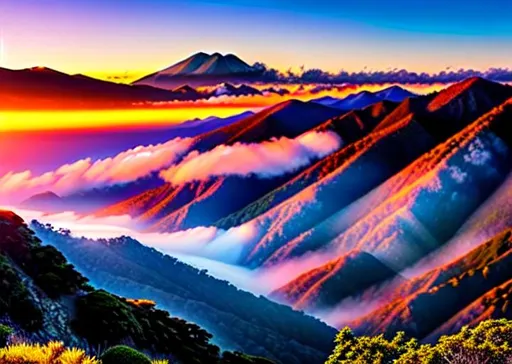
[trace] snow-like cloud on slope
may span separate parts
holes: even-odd
[[[36,176],[29,170],[17,173],[9,172],[0,178],[0,202],[7,203],[15,203],[36,194],[48,191],[63,195],[86,189],[108,186],[132,181],[169,166],[181,156],[189,151],[194,142],[194,138],[176,138],[165,143],[154,145],[136,147],[122,152],[113,157],[93,161],[91,158],[82,159],[70,164],[66,164],[54,170]]]
[[[256,175],[265,178],[282,175],[294,171],[311,163],[314,159],[323,157],[333,152],[341,147],[342,141],[335,132],[308,132],[294,139],[284,138],[274,139],[260,143],[247,144],[237,143],[233,145],[221,145],[209,151],[202,153],[195,151],[188,154],[181,163],[161,172],[160,176],[165,180],[174,184],[179,184],[195,180],[201,180],[214,176],[221,176],[234,175],[241,176]]]

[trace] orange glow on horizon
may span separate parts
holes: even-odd
[[[220,117],[225,117],[244,112],[247,109],[234,107],[230,108],[220,107],[218,108],[170,109],[136,109],[114,110],[94,110],[32,111],[8,111],[0,113],[0,132],[44,130],[95,128],[107,128],[145,126],[170,126],[178,124],[184,121],[196,118],[205,118],[214,115]]]
[[[134,127],[169,126],[178,124],[185,121],[197,118],[206,118],[211,116],[226,117],[241,113],[248,110],[256,111],[291,99],[306,101],[326,96],[343,98],[351,94],[363,91],[375,92],[394,85],[390,84],[379,85],[369,84],[367,85],[342,85],[316,92],[311,92],[319,85],[273,85],[275,87],[284,88],[291,92],[287,95],[269,94],[250,96],[222,96],[206,100],[188,101],[177,101],[150,103],[145,103],[128,108],[121,109],[53,110],[12,110],[0,112],[0,132],[13,131],[46,130]],[[403,87],[417,94],[425,94],[443,89],[447,86],[443,84],[436,84],[432,85],[410,85]],[[272,85],[261,85],[257,87],[261,89]]]

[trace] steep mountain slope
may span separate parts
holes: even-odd
[[[387,280],[397,277],[397,273],[382,263],[370,254],[362,251],[354,250],[346,255],[330,262],[324,266],[304,274],[283,287],[272,293],[271,297],[290,304],[299,309],[318,309],[334,306],[346,298],[354,296]]]
[[[325,245],[328,240],[325,235],[315,237],[310,229],[378,186],[435,145],[440,136],[427,131],[435,120],[420,118],[416,121],[415,113],[405,113],[400,105],[383,122],[388,122],[394,114],[406,114],[401,120],[390,122],[384,130],[378,128],[367,137],[350,145],[319,162],[286,185],[257,201],[229,219],[229,225],[237,225],[267,211],[252,222],[264,233],[252,247],[247,247],[248,251],[244,261],[252,266],[262,264],[278,249],[293,250],[284,247],[287,242],[302,246],[300,254],[319,248],[318,244]],[[399,190],[408,177],[416,178],[420,177],[411,169],[411,175],[404,174],[393,182],[394,186],[382,193],[374,203],[380,203]],[[305,188],[304,183],[305,176],[314,169],[328,165],[330,169],[322,168],[325,172],[323,180]],[[416,235],[415,230],[424,231],[421,220],[413,223],[415,218],[401,220],[398,207],[393,209],[396,213],[395,224],[413,224],[407,229]],[[412,106],[421,108],[421,104],[432,101],[430,96],[411,105],[411,100],[404,101],[407,111]],[[340,233],[350,225],[345,224],[342,228],[336,230],[336,226],[329,225],[329,239],[335,238],[335,233]],[[500,131],[500,136],[507,139],[506,122],[493,122]],[[333,181],[340,181],[344,193],[335,201],[331,197],[341,189]],[[423,244],[438,245],[428,235],[420,235],[427,239]],[[446,150],[453,150],[455,145],[438,148],[440,155]],[[431,170],[433,164],[418,162],[417,166],[430,166],[425,170]],[[504,176],[500,175],[497,180],[488,183],[493,186]],[[510,91],[508,87],[497,85],[500,90]],[[508,105],[499,112],[508,114]],[[262,254],[257,263],[253,260],[258,254]],[[226,228],[226,219],[218,225]],[[486,193],[492,192],[492,188],[485,188]],[[478,116],[480,109],[476,108],[474,114]],[[505,162],[500,172],[507,168]],[[337,161],[329,166],[328,161]],[[492,143],[492,136],[486,143]],[[292,242],[296,237],[299,241]],[[453,121],[457,120],[455,113]],[[294,189],[293,183],[298,183]]]
[[[0,211],[0,291],[1,295],[0,306],[1,322],[13,328],[16,335],[30,342],[45,342],[55,340],[96,353],[93,348],[107,347],[121,343],[182,363],[224,363],[218,347],[210,343],[211,335],[196,325],[170,316],[167,312],[155,309],[153,302],[145,300],[127,300],[93,288],[87,284],[87,280],[70,265],[59,251],[50,246],[45,246],[24,223],[22,219],[11,212]],[[247,357],[242,363],[252,363],[251,358]]]
[[[257,226],[260,234],[251,245],[247,247],[241,263],[251,266],[260,266],[284,245],[304,232],[315,226],[336,212],[346,207],[385,181],[434,145],[432,137],[413,121],[405,119],[404,123],[379,133],[372,133],[367,137],[346,147],[321,161],[271,195],[264,197],[269,199],[260,203],[267,204],[284,197],[286,200],[248,223]],[[303,183],[309,180],[310,185],[305,187]],[[290,197],[290,192],[296,193]]]
[[[398,104],[387,101],[381,101],[360,110],[354,110],[342,115],[333,118],[316,127],[314,130],[321,132],[330,130],[336,132],[343,140],[347,144],[355,141],[363,137],[373,130],[378,124],[398,106]]]
[[[423,130],[427,132],[431,141],[430,148],[444,139],[437,133],[433,133],[436,124],[440,124],[451,130],[456,126],[461,128],[475,120],[486,112],[493,106],[498,106],[508,97],[512,97],[512,88],[480,79],[474,79],[463,82],[463,85],[455,85],[435,94],[406,99],[382,119],[373,121],[365,122],[370,124],[377,123],[374,129],[373,135],[368,136],[365,141],[348,146],[337,154],[353,155],[348,151],[360,148],[365,144],[374,143],[369,140],[378,140],[385,134],[391,137],[412,120],[414,124],[419,124]],[[293,181],[232,215],[218,222],[219,227],[228,227],[238,225],[251,219],[275,206],[317,180],[311,178],[307,179],[302,176]],[[319,163],[313,168],[321,168],[324,172],[322,177],[336,169],[344,159],[337,158],[336,154]],[[437,110],[435,114],[426,111],[433,98],[452,100],[446,105],[456,105],[443,107]],[[493,94],[492,101],[484,90],[491,89]],[[427,149],[421,149],[412,157],[418,157]],[[289,184],[301,181],[301,185],[293,188]],[[347,125],[361,125],[357,117],[354,124],[349,122]],[[414,153],[414,142],[407,148]],[[350,120],[354,114],[349,113],[346,117]],[[454,87],[457,91],[463,88],[465,92],[454,92]],[[338,119],[344,124],[344,115]],[[462,111],[468,103],[468,111]],[[335,126],[342,123],[334,123],[335,130],[340,128]],[[358,126],[348,130],[358,129]],[[407,163],[413,162],[410,158]],[[399,155],[399,159],[404,157]]]
[[[332,348],[332,339],[335,334],[335,330],[316,319],[263,298],[239,290],[228,283],[211,277],[204,271],[200,271],[143,245],[128,237],[97,241],[80,238],[72,238],[67,231],[59,232],[33,221],[32,226],[43,240],[62,250],[66,256],[83,272],[89,275],[93,284],[120,295],[137,298],[143,297],[157,302],[159,306],[205,327],[216,336],[216,342],[224,347],[244,351],[250,354],[264,356],[286,363],[321,363]]]
[[[246,143],[263,141],[274,137],[278,138],[284,136],[284,137],[293,138],[329,119],[340,114],[339,110],[312,103],[307,103],[296,100],[291,100],[276,105],[259,112],[252,116],[227,126],[205,134],[201,136],[198,146],[199,150],[206,150],[220,144],[232,144],[236,142],[242,142]]]
[[[198,195],[159,221],[163,214],[159,211],[158,216],[151,212],[141,215],[141,219],[145,222],[155,222],[150,230],[159,231],[176,231],[199,226],[210,225],[234,212],[240,210],[270,191],[281,186],[293,178],[298,172],[278,177],[262,179],[253,176],[241,177],[220,177],[202,183],[212,185],[202,193]],[[345,115],[331,119],[312,129],[319,132],[332,131],[337,133],[345,143],[349,143],[360,138],[369,133],[379,120],[393,110],[394,103],[380,102],[363,110],[351,112]],[[169,206],[173,201],[168,200],[160,202],[160,211],[170,211]],[[178,188],[194,192],[193,183],[188,186],[179,186]],[[244,191],[235,198],[233,196],[234,191]]]
[[[459,329],[463,323],[476,322],[477,317],[511,317],[511,313],[506,304],[507,300],[506,293],[510,288],[511,271],[512,231],[507,230],[476,248],[461,258],[447,265],[431,271],[400,286],[395,293],[396,298],[386,305],[352,323],[351,326],[359,333],[390,333],[403,330],[416,337],[423,338],[430,334],[436,336],[442,333],[450,333]]]
[[[509,121],[512,114],[512,99],[473,123],[459,133],[420,158],[377,190],[381,201],[373,201],[371,209],[337,237],[327,244],[316,239],[314,231],[288,244],[278,252],[280,261],[304,254],[309,251],[321,249],[332,255],[345,253],[355,249],[371,252],[386,265],[397,271],[401,271],[440,247],[452,237],[467,219],[492,193],[506,178],[512,168],[512,141],[511,137],[512,125]],[[311,274],[319,270],[335,275],[339,267],[331,264],[327,264],[311,272]],[[290,285],[307,285],[302,276]]]
[[[433,135],[441,140],[445,139],[493,108],[499,105],[512,96],[512,87],[493,82],[478,77],[468,79],[459,83],[455,84],[440,92],[426,97],[419,100],[411,100],[409,112],[413,114],[416,120],[427,130]],[[397,115],[390,115],[391,118],[378,127],[383,128],[391,123],[400,119]],[[397,111],[402,113],[402,117],[406,109],[399,108]]]
[[[210,224],[242,208],[292,178],[297,173],[290,173],[281,177],[261,179],[253,176],[241,177],[234,176],[226,177],[212,177],[205,181],[189,182],[176,186],[168,184],[151,189],[99,212],[100,215],[117,214],[129,214],[140,219],[142,226],[155,225],[154,230],[173,231],[201,225]],[[237,142],[249,143],[266,141],[272,138],[283,137],[294,138],[334,116],[339,114],[339,111],[322,106],[296,101],[290,101],[278,105],[198,137],[197,149],[206,151],[220,143],[233,144]],[[233,198],[233,191],[242,191],[237,198]]]

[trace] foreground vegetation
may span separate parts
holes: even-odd
[[[403,332],[398,332],[393,339],[389,340],[382,335],[373,337],[363,336],[358,337],[354,336],[350,329],[346,328],[340,331],[336,338],[336,348],[325,364],[413,364],[495,364],[512,363],[512,321],[504,319],[484,321],[474,328],[463,327],[457,334],[442,336],[436,344],[419,344],[416,339],[407,340]]]
[[[24,343],[12,345],[0,349],[0,363],[5,364],[55,364],[108,364],[112,363],[149,364],[169,364],[168,360],[156,360],[152,361],[145,355],[130,348],[121,346],[112,348],[106,351],[99,359],[87,355],[83,350],[75,348],[67,348],[60,342],[51,342],[45,345],[33,344],[26,344]]]
[[[78,270],[106,291],[118,296],[148,299],[158,303],[158,307],[207,329],[218,345],[256,356],[263,357],[288,364],[311,363],[323,363],[334,347],[333,342],[337,330],[314,318],[291,308],[241,290],[227,282],[213,278],[204,270],[199,270],[146,246],[128,237],[95,240],[70,236],[70,232],[32,221],[31,227],[44,242],[52,245],[74,264]],[[137,322],[145,326],[144,316],[148,314],[159,321],[164,320],[161,315],[133,308],[126,309],[126,302],[114,302],[110,297],[97,292],[77,301],[83,324],[74,327],[89,338],[103,346],[117,344],[123,332],[119,333],[107,327],[105,331],[86,332],[89,317],[100,324],[102,319],[113,320],[107,315],[111,304],[128,325],[122,326],[139,331]],[[160,333],[163,339],[167,336],[166,329],[155,321],[156,332],[148,327],[148,337],[129,335],[139,341],[136,347],[152,351],[146,344],[152,344],[173,350],[173,354],[188,353],[188,349],[178,343],[174,345],[153,339],[153,332]],[[200,340],[193,340],[201,346],[202,334]],[[184,333],[183,328],[177,327],[178,332]],[[209,347],[209,351],[213,354],[214,348]],[[199,346],[198,353],[202,350]]]
[[[0,319],[10,326],[0,325],[0,347],[12,344],[0,352],[0,363],[32,364],[47,363],[73,364],[78,363],[97,363],[96,359],[85,354],[93,353],[97,356],[104,350],[124,343],[156,358],[164,358],[177,363],[239,364],[270,363],[266,360],[236,352],[224,352],[211,342],[212,335],[198,325],[170,315],[168,311],[157,309],[154,302],[147,300],[129,300],[102,290],[96,290],[88,284],[88,280],[71,265],[60,251],[54,247],[43,244],[27,226],[21,218],[13,213],[0,210]],[[129,355],[139,358],[139,362],[151,362],[144,355],[127,347],[117,348],[114,355],[111,351],[105,361],[124,363],[126,359],[116,360],[116,355]],[[29,345],[36,342],[50,343],[46,345]],[[23,338],[12,342],[11,337]]]
[[[62,342],[50,342],[46,345],[22,343],[10,345],[0,349],[0,363],[3,364],[173,364],[168,359],[156,359],[152,360],[144,354],[132,348],[125,346],[116,346],[107,350],[98,358],[87,355],[84,350],[76,348],[66,348]],[[274,363],[263,358],[252,357],[239,353],[224,352],[221,364],[271,364]],[[212,363],[210,362],[197,362],[200,363]]]
[[[414,339],[406,340],[403,333],[397,333],[393,339],[389,340],[382,335],[373,337],[363,336],[355,337],[349,328],[342,329],[336,339],[336,348],[325,364],[452,364],[495,364],[512,363],[512,321],[504,319],[484,321],[474,328],[464,327],[459,333],[452,335],[442,336],[436,344],[420,344]],[[66,348],[61,342],[51,342],[46,345],[32,344],[15,344],[0,349],[0,364],[19,364],[23,363],[38,364],[111,364],[119,363],[142,364],[172,364],[166,360],[152,360],[144,354],[126,346],[114,346],[104,352],[97,358],[87,355],[83,350],[75,348]],[[272,363],[265,359],[246,356],[242,354],[225,352],[220,363],[226,364],[240,364],[244,363],[261,364],[267,364]]]

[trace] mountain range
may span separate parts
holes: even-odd
[[[188,59],[191,65],[184,67],[181,62],[162,74],[149,75],[146,83],[143,79],[130,85],[101,80],[79,74],[71,75],[45,67],[36,67],[18,70],[0,68],[0,109],[20,110],[35,109],[39,110],[44,109],[125,108],[150,104],[166,104],[170,102],[206,100],[224,96],[228,97],[273,95],[286,96],[291,93],[287,89],[276,87],[258,88],[250,85],[256,81],[257,70],[233,74],[224,66],[215,67],[216,63],[229,64],[234,63],[229,70],[247,70],[251,68],[235,56],[218,56],[214,62],[205,61],[205,68],[200,67],[191,73],[187,73],[197,62],[193,60],[194,56]],[[393,86],[374,93],[366,91],[350,95],[342,99],[335,98],[328,96],[312,100],[313,102],[342,110],[360,109],[382,100],[400,102],[414,94],[398,86]],[[201,81],[203,77],[207,78],[206,82]],[[225,75],[222,70],[227,70]]]
[[[191,120],[180,127],[192,127],[190,148],[169,166],[132,181],[80,191],[60,197],[49,191],[25,201],[24,207],[74,209],[84,203],[90,219],[131,218],[131,228],[141,237],[139,241],[125,236],[114,239],[87,239],[35,222],[31,225],[42,241],[54,246],[97,286],[121,296],[145,297],[212,332],[223,348],[240,350],[284,363],[319,363],[332,348],[331,341],[336,329],[348,325],[356,334],[393,335],[399,331],[426,342],[437,340],[440,335],[457,332],[464,325],[474,325],[487,318],[512,318],[509,301],[511,275],[509,258],[512,221],[512,87],[480,78],[471,78],[427,95],[417,95],[397,86],[373,93],[364,91],[341,99],[326,97],[309,101],[287,100],[254,113],[239,115],[230,119]],[[211,79],[231,73],[249,77],[252,68],[232,57],[201,54],[146,78],[146,82]],[[172,254],[174,245],[187,248],[199,257],[252,272],[254,279],[270,279],[267,298],[254,296],[162,253]],[[251,91],[224,81],[217,93]],[[150,248],[153,236],[167,239]],[[181,87],[184,93],[193,92],[187,87]]]
[[[148,86],[133,86],[104,81],[81,75],[69,75],[43,66],[19,70],[0,68],[0,108],[6,109],[57,108],[63,108],[100,106],[104,108],[115,106],[126,106],[135,102],[152,101],[166,101],[183,98],[183,94]]]
[[[200,136],[197,145],[198,151],[207,151],[219,144],[257,143],[273,137],[295,137],[309,130],[334,132],[345,142],[342,148],[293,173],[264,179],[254,176],[222,176],[180,185],[164,184],[102,210],[101,216],[129,214],[137,219],[141,228],[163,232],[179,231],[212,224],[224,230],[239,226],[249,226],[256,232],[244,244],[236,263],[253,269],[267,269],[291,262],[311,259],[316,262],[271,294],[274,299],[315,314],[335,309],[348,300],[376,300],[384,305],[382,296],[393,288],[391,297],[403,297],[404,286],[411,284],[404,272],[457,241],[460,231],[484,208],[489,211],[508,194],[503,190],[512,167],[510,151],[512,88],[474,77],[437,93],[407,98],[400,102],[382,101],[346,112],[316,103],[286,102],[224,127]],[[466,322],[462,317],[475,298],[467,297],[443,319],[423,329],[414,326],[419,338],[461,326],[445,324],[455,315],[463,315],[456,321]],[[509,209],[480,227],[479,244],[485,244],[485,237],[499,236],[510,222],[510,204],[499,203]],[[352,324],[366,333],[382,332],[382,326],[363,325],[358,321]],[[487,289],[492,290],[502,283],[492,281]],[[455,286],[453,291],[465,297]],[[403,311],[397,311],[397,317],[403,317]]]
[[[408,98],[418,96],[413,93],[399,86],[392,86],[376,92],[364,91],[358,93],[354,93],[342,99],[329,96],[325,96],[310,101],[327,106],[344,110],[350,110],[361,109],[381,101],[401,102]]]
[[[253,96],[262,95],[263,91],[245,84],[240,80],[221,75],[210,82],[211,87],[206,90],[197,90],[194,82],[180,83],[167,86],[158,84],[153,86],[142,83],[137,83],[130,85],[101,80],[79,74],[71,75],[45,67],[35,67],[18,70],[0,68],[0,109],[22,110],[36,109],[119,108],[124,108],[151,103],[162,103],[174,101],[190,101],[205,100],[221,96],[228,96],[235,97],[245,95]],[[268,88],[263,92],[285,95],[281,89]]]

